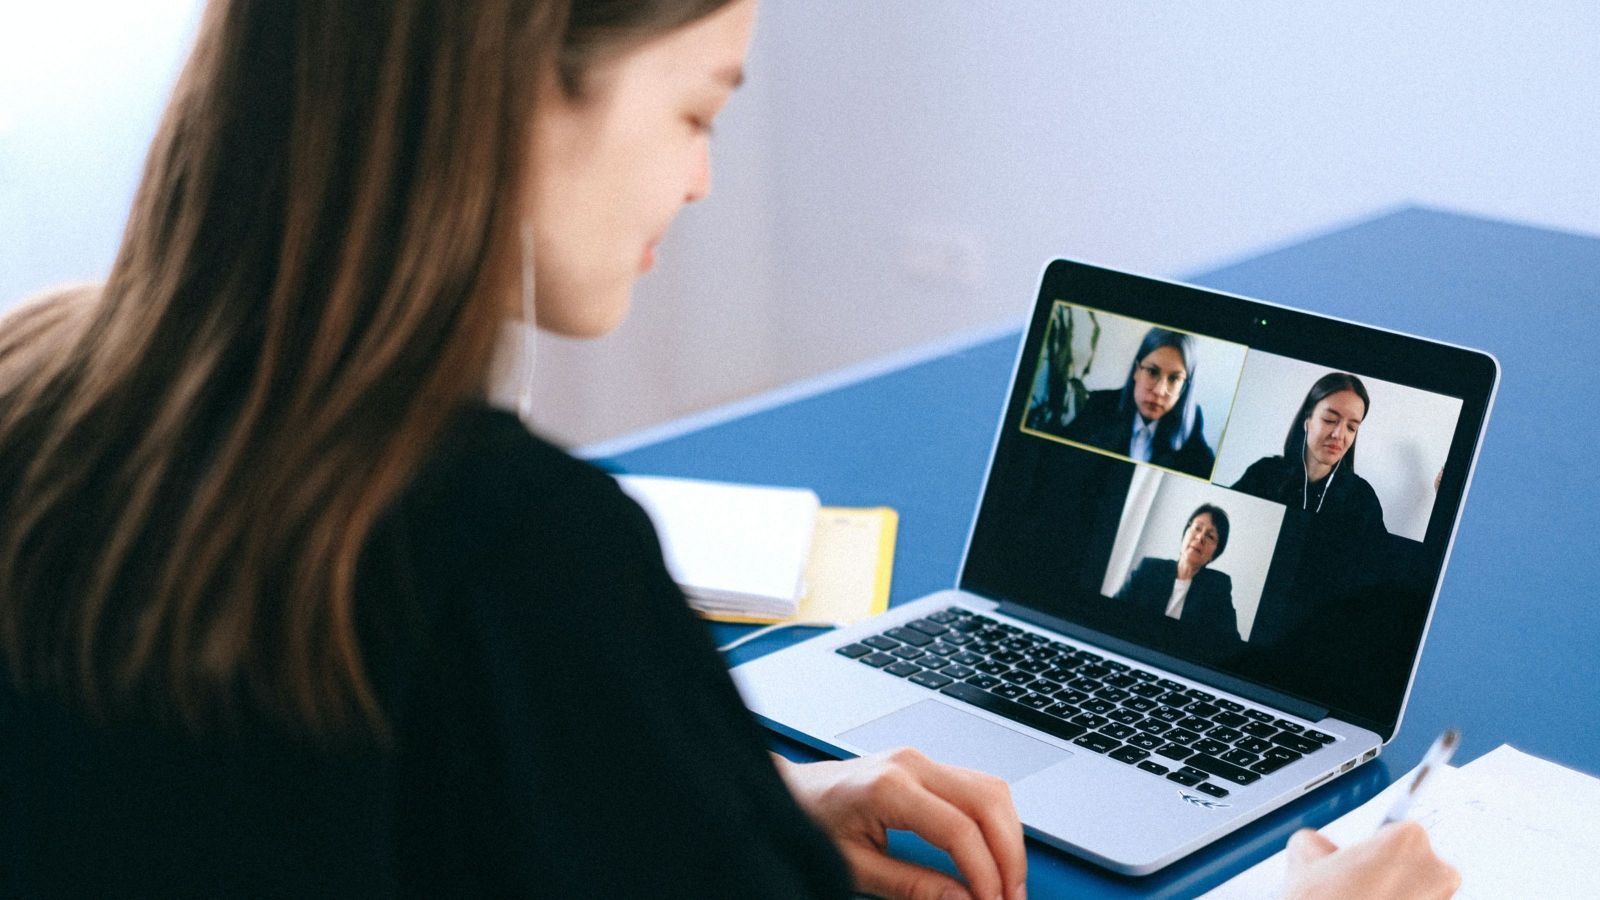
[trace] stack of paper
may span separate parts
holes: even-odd
[[[699,614],[718,621],[756,624],[791,622],[849,624],[887,609],[898,516],[889,508],[853,509],[823,508],[810,490],[739,485],[669,477],[620,475],[618,484],[647,510],[660,536],[669,571]]]
[[[805,590],[804,578],[821,501],[811,490],[740,485],[667,477],[627,475],[617,477],[622,489],[643,506],[658,530],[669,571],[695,607],[705,613],[780,618],[794,615]]]
[[[1504,745],[1461,768],[1436,771],[1410,809],[1410,816],[1427,827],[1435,853],[1459,869],[1463,880],[1457,898],[1537,897],[1542,898],[1592,898],[1600,895],[1594,883],[1591,861],[1600,836],[1594,823],[1600,820],[1600,780]],[[1254,900],[1282,896],[1288,871],[1285,854],[1280,852],[1206,895],[1204,900]],[[1396,795],[1404,790],[1410,776],[1401,778],[1366,804],[1321,829],[1331,840],[1342,845],[1362,840],[1376,831]]]

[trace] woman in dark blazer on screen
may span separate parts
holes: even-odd
[[[1228,542],[1229,520],[1223,509],[1205,503],[1195,510],[1186,522],[1177,560],[1149,557],[1141,559],[1115,597],[1150,615],[1164,616],[1218,636],[1238,639],[1237,618],[1231,596],[1231,578],[1225,573],[1210,569],[1209,565],[1222,555]]]
[[[1203,434],[1203,413],[1193,394],[1197,355],[1192,335],[1152,327],[1145,335],[1135,355],[1123,387],[1092,392],[1082,412],[1067,425],[1062,435],[1066,438],[1200,478],[1210,477],[1215,457]]]

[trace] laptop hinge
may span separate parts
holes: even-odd
[[[1001,601],[998,611],[1010,616],[1093,643],[1120,654],[1274,708],[1311,722],[1319,721],[1328,716],[1329,709],[1224,673],[1119,639],[1021,605]]]

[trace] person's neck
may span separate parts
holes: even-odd
[[[1312,482],[1320,481],[1324,478],[1332,471],[1332,467],[1321,463],[1308,455],[1305,461],[1305,467],[1308,480]]]
[[[1177,565],[1177,578],[1180,580],[1191,580],[1200,568],[1191,565],[1186,560],[1180,559]]]

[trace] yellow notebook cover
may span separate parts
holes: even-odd
[[[889,507],[863,508],[824,507],[819,511],[805,575],[806,590],[795,616],[784,618],[766,618],[700,613],[703,617],[720,622],[744,624],[770,624],[793,621],[848,625],[887,610],[898,522],[898,513]]]

